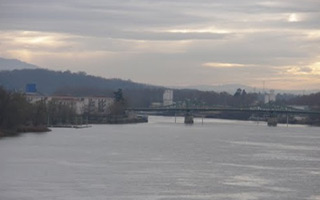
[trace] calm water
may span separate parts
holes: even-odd
[[[320,200],[320,128],[299,126],[290,126],[268,127],[264,124],[260,123],[217,120],[205,120],[204,126],[199,123],[192,126],[184,125],[180,117],[175,125],[174,118],[156,117],[150,117],[150,123],[146,124],[124,125],[96,125],[91,128],[78,130],[72,129],[53,129],[51,133],[41,134],[27,134],[17,138],[7,138],[0,141],[0,200],[93,200],[133,200],[137,199],[148,200],[171,200],[186,199],[190,200],[223,199],[248,200],[259,199],[295,199]]]

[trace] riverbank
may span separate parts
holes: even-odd
[[[21,126],[14,129],[0,129],[0,138],[7,137],[11,137],[18,136],[25,133],[43,133],[52,131],[47,127],[45,126]]]
[[[126,115],[118,115],[100,116],[89,116],[88,121],[89,124],[124,124],[141,123],[147,123],[148,121],[148,116],[140,115],[130,115],[124,114]]]
[[[111,117],[106,119],[106,124],[124,124],[141,123],[147,123],[148,121],[148,117],[146,116],[137,116],[133,117]]]

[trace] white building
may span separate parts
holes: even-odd
[[[84,97],[84,111],[90,113],[106,113],[110,110],[108,110],[112,104],[113,102],[113,98],[106,97],[100,96],[96,96],[98,97]]]
[[[26,99],[28,102],[33,104],[34,103],[44,100],[46,100],[46,97],[45,96],[38,93],[26,93],[25,95]]]
[[[270,93],[265,93],[264,99],[264,103],[266,104],[270,102],[275,102],[276,101],[276,97],[275,90],[270,90]]]
[[[275,102],[276,101],[276,97],[275,90],[270,90],[269,99],[270,102]]]
[[[50,96],[46,97],[42,95],[36,94],[26,94],[26,98],[28,102],[33,103],[43,100],[47,103],[52,102],[56,104],[65,105],[75,109],[76,114],[80,115],[85,113],[98,114],[105,114],[109,112],[109,109],[113,102],[113,98],[100,96],[94,97],[84,97],[62,96]]]
[[[163,96],[163,106],[168,106],[173,105],[173,91],[171,90],[165,90]]]
[[[47,103],[52,102],[56,104],[58,104],[68,106],[74,109],[75,109],[76,114],[80,114],[79,115],[84,113],[85,102],[84,102],[83,98],[79,97],[65,96],[49,96],[47,99]]]

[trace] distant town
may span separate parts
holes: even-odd
[[[281,105],[277,104],[277,96],[274,89],[264,93],[257,95],[256,101],[248,107],[240,107],[240,109],[249,108],[252,112],[250,113],[236,113],[225,112],[229,109],[224,110],[220,108],[219,112],[206,112],[199,115],[203,117],[224,118],[247,120],[257,120],[268,121],[268,124],[273,126],[277,125],[278,121],[282,122],[284,121],[292,123],[310,123],[310,116],[301,114],[310,110],[309,106],[289,105]],[[85,96],[81,97],[71,96],[45,96],[38,92],[37,93],[36,84],[27,84],[25,95],[26,99],[29,103],[34,104],[41,102],[45,102],[47,105],[53,102],[56,105],[62,105],[73,110],[76,116],[80,117],[80,124],[83,124],[85,119],[87,123],[108,123],[106,116],[112,115],[112,107],[114,104],[115,99],[110,97],[102,96]],[[166,115],[181,115],[185,116],[185,123],[193,123],[193,116],[199,116],[198,112],[191,114],[191,112],[201,108],[205,108],[211,111],[214,111],[205,104],[199,104],[199,102],[193,102],[188,99],[181,102],[174,102],[174,91],[170,89],[164,89],[162,97],[162,102],[152,102],[149,106],[151,112],[153,107],[154,109],[151,114]],[[271,116],[272,113],[267,112],[262,115],[258,113],[253,112],[256,109],[260,110],[265,109],[272,110],[272,112],[287,110],[296,111],[297,115],[288,116],[288,113],[285,120],[283,115]],[[246,91],[238,88],[233,96],[240,101],[247,96]],[[123,105],[123,114],[134,116],[130,110],[130,109],[126,111],[127,105]],[[184,108],[191,110],[187,112],[178,112],[173,108]],[[48,114],[48,124],[50,124],[50,117]],[[135,110],[135,111],[139,111],[139,107]],[[142,107],[140,111],[145,111]],[[71,123],[69,119],[67,123]],[[62,126],[62,122],[60,122],[60,126]],[[121,94],[122,97],[122,90],[120,90]],[[299,114],[299,110],[302,112]],[[56,122],[52,124],[58,124]],[[161,108],[166,108],[162,110]]]
[[[83,127],[89,124],[115,124],[147,122],[149,114],[171,116],[184,116],[187,123],[193,123],[193,117],[264,121],[272,119],[274,126],[278,123],[294,123],[316,125],[320,125],[320,117],[316,115],[308,115],[307,113],[315,112],[320,110],[320,92],[307,95],[297,95],[286,93],[278,93],[274,90],[268,88],[258,92],[248,92],[244,89],[238,88],[231,94],[226,92],[204,91],[193,89],[174,89],[132,82],[119,79],[107,79],[88,75],[84,73],[73,73],[69,71],[62,72],[39,69],[23,69],[10,71],[0,71],[0,83],[2,87],[2,109],[0,121],[2,133],[7,131],[11,133],[37,131],[47,131],[49,127]]]

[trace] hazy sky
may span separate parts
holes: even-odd
[[[211,85],[238,83],[261,87],[264,80],[267,88],[308,89],[320,89],[320,0],[192,0],[0,0],[0,57],[15,58],[47,68],[58,70],[85,71],[90,74],[112,78],[116,77],[141,82],[170,86],[174,85],[179,86],[204,84]]]

